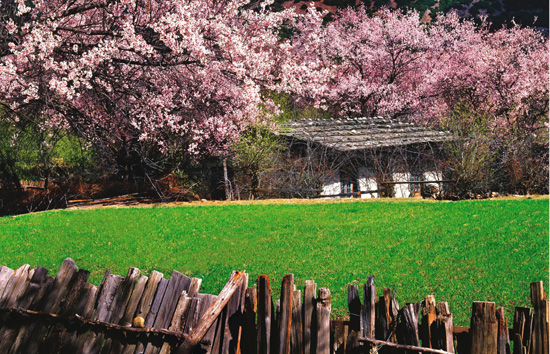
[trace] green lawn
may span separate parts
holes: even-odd
[[[272,286],[277,292],[284,273],[294,273],[298,288],[302,287],[306,279],[314,279],[319,287],[329,287],[332,293],[333,311],[336,315],[345,314],[348,284],[365,283],[367,275],[374,274],[378,292],[384,287],[395,287],[399,304],[421,300],[428,294],[434,294],[437,301],[448,301],[457,325],[468,325],[471,302],[489,300],[505,307],[510,318],[510,308],[529,304],[529,282],[543,280],[548,290],[549,255],[548,250],[549,205],[548,198],[533,200],[498,200],[446,202],[400,201],[376,201],[343,203],[230,205],[74,210],[63,210],[0,218],[0,264],[15,268],[25,263],[35,266],[40,265],[56,273],[65,257],[72,257],[79,266],[92,272],[91,280],[98,284],[107,268],[117,274],[125,274],[130,266],[138,267],[146,274],[155,269],[168,275],[175,269],[188,275],[203,278],[202,292],[217,293],[228,279],[232,270],[246,270],[250,275],[251,286],[259,274],[267,274],[272,280]]]

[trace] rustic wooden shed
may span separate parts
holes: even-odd
[[[441,190],[443,181],[443,162],[442,143],[450,139],[449,133],[427,128],[406,120],[399,120],[380,117],[363,117],[356,118],[290,121],[283,124],[279,133],[287,138],[292,150],[302,154],[310,154],[312,158],[326,159],[326,165],[332,167],[324,184],[322,194],[328,196],[350,196],[368,198],[383,196],[394,197],[403,197],[420,196],[422,190]]]

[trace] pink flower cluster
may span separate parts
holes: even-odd
[[[491,33],[486,25],[478,26],[453,14],[438,17],[433,24],[422,24],[417,13],[386,10],[372,16],[364,8],[343,10],[331,23],[323,24],[323,14],[311,8],[301,16],[289,10],[276,13],[268,11],[266,2],[251,8],[248,1],[177,0],[123,1],[100,0],[52,1],[34,1],[30,8],[24,0],[17,0],[14,5],[0,7],[0,103],[22,117],[39,111],[53,128],[69,127],[84,135],[90,141],[110,145],[134,140],[150,142],[165,150],[178,146],[194,156],[226,148],[248,124],[264,116],[263,107],[277,108],[262,94],[263,90],[289,91],[305,103],[334,110],[340,114],[404,116],[435,123],[459,102],[466,100],[494,117],[495,127],[506,129],[529,123],[534,130],[544,127],[548,110],[548,41],[535,30],[514,26]],[[278,33],[282,25],[293,27],[296,34],[289,40],[280,40]]]
[[[548,40],[535,30],[514,25],[491,32],[486,22],[478,26],[471,20],[460,19],[455,13],[440,15],[433,24],[422,24],[418,13],[385,10],[370,16],[364,8],[343,10],[330,24],[322,25],[322,14],[312,10],[295,21],[297,31],[290,44],[285,48],[287,61],[283,67],[282,88],[297,95],[302,101],[328,107],[341,114],[370,116],[381,115],[392,117],[405,116],[429,123],[438,123],[458,104],[465,101],[491,117],[496,128],[536,130],[543,127],[548,115],[548,101],[549,51]]]
[[[15,11],[10,12],[7,6],[2,8],[0,30],[0,41],[10,50],[0,53],[0,101],[22,116],[39,110],[48,116],[64,117],[49,122],[72,127],[92,142],[115,143],[138,139],[155,143],[161,150],[175,144],[196,155],[223,148],[237,136],[243,127],[261,116],[262,90],[277,80],[276,72],[278,39],[277,28],[290,17],[291,12],[271,13],[262,6],[252,9],[245,8],[247,1],[237,0],[220,2],[208,0],[148,1],[144,2],[99,0],[55,1],[34,1],[34,7],[26,7],[25,1],[17,0]]]

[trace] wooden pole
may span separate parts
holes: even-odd
[[[520,307],[516,307],[515,309],[513,327],[513,337],[512,337],[514,344],[514,354],[528,354],[528,343],[530,340],[530,331],[532,319],[532,310],[529,308]]]
[[[471,338],[471,354],[497,354],[497,345],[498,325],[495,310],[495,302],[474,302],[472,306],[472,312],[470,332]]]
[[[430,348],[426,348],[418,346],[410,345],[398,344],[391,342],[380,340],[369,338],[359,338],[359,341],[363,342],[367,342],[371,343],[375,345],[382,345],[410,351],[415,351],[428,353],[441,354],[454,354],[443,350],[439,350]]]
[[[545,295],[542,281],[538,282],[534,282],[530,284],[531,296],[531,302],[534,309],[531,339],[529,347],[529,354],[549,354],[549,306],[548,301]]]
[[[331,301],[331,296],[330,292],[328,288],[320,288],[318,291],[318,295],[316,303],[317,333],[317,344],[315,353],[320,354],[330,354],[330,323]]]
[[[245,295],[245,302],[243,318],[242,340],[241,347],[241,352],[244,354],[251,354],[256,353],[257,349],[257,338],[256,315],[257,302],[256,300],[257,288],[247,288]]]
[[[202,318],[197,325],[191,332],[188,337],[180,347],[175,352],[175,354],[189,354],[192,350],[200,341],[207,332],[237,289],[240,287],[245,275],[244,271],[235,273],[224,287],[212,305],[207,310]]]
[[[420,308],[420,303],[409,303],[402,308],[399,312],[399,318],[397,328],[397,339],[400,344],[415,346],[419,347],[418,320],[418,316]]]
[[[278,354],[290,354],[291,350],[290,342],[291,338],[292,309],[293,303],[294,279],[294,274],[286,274],[283,278],[281,288],[280,310],[279,331],[279,347]]]
[[[364,286],[364,305],[361,312],[361,334],[363,337],[374,338],[375,336],[375,312],[376,294],[374,282],[374,276],[370,275],[367,279],[367,282]]]
[[[420,335],[422,342],[422,346],[432,348],[432,325],[436,320],[437,318],[435,297],[432,295],[427,295],[422,305],[422,311],[421,324]]]
[[[302,309],[301,292],[302,291],[298,290],[293,291],[292,312],[291,335],[291,339],[290,343],[291,347],[291,353],[296,354],[300,354],[304,352],[303,339],[302,316]]]
[[[360,345],[358,339],[361,335],[361,303],[360,299],[357,285],[348,285],[348,306],[350,318],[349,326],[348,331],[347,343],[346,349],[352,350]]]
[[[453,321],[453,316],[450,312],[447,302],[439,302],[436,307],[437,313],[437,317],[435,322],[432,328],[432,348],[444,350],[453,353],[455,352],[454,348],[453,333],[454,328]]]
[[[259,354],[269,354],[271,351],[271,337],[272,327],[274,320],[273,305],[270,286],[269,279],[266,275],[260,275],[257,279],[257,343],[258,347],[257,352]]]
[[[310,280],[306,280],[304,288],[304,298],[303,313],[304,317],[303,324],[303,328],[304,354],[310,354],[315,353],[315,343],[313,342],[314,336],[315,331],[313,327],[315,323],[316,314],[315,310],[316,306],[315,298],[317,290],[317,285],[314,281]]]
[[[498,354],[510,354],[511,352],[509,336],[509,331],[508,329],[503,307],[499,307],[496,312],[496,316],[498,323],[497,347]]]

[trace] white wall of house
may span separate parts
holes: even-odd
[[[439,171],[429,171],[424,173],[423,177],[425,181],[433,181],[442,180],[442,173]],[[435,187],[439,192],[440,186],[440,184],[438,183],[429,183],[425,185],[427,185]]]
[[[340,174],[337,171],[332,173],[331,177],[327,180],[323,186],[322,195],[333,195],[340,194],[341,192]]]
[[[410,195],[409,185],[408,183],[405,183],[401,184],[394,184],[394,197],[397,198],[408,198]],[[393,173],[392,176],[392,180],[396,182],[403,182],[410,181],[411,175],[409,172],[403,172],[401,173]]]
[[[377,190],[377,185],[374,173],[366,168],[361,168],[359,171],[358,185],[360,191],[366,191]],[[360,198],[376,198],[380,195],[377,193],[362,193]]]
[[[367,168],[361,168],[359,171],[358,186],[360,191],[377,190],[378,186],[373,172]],[[339,171],[335,171],[332,175],[325,183],[323,186],[322,195],[337,195],[341,193],[341,183]],[[411,196],[410,185],[409,183],[393,184],[394,196],[396,198],[408,198]],[[428,171],[423,173],[420,179],[426,181],[435,181],[443,179],[441,173],[437,171]],[[392,173],[392,180],[396,182],[410,182],[412,177],[410,172]],[[362,193],[360,198],[378,198],[380,194],[376,193]],[[439,184],[436,182],[427,184],[439,189]]]

